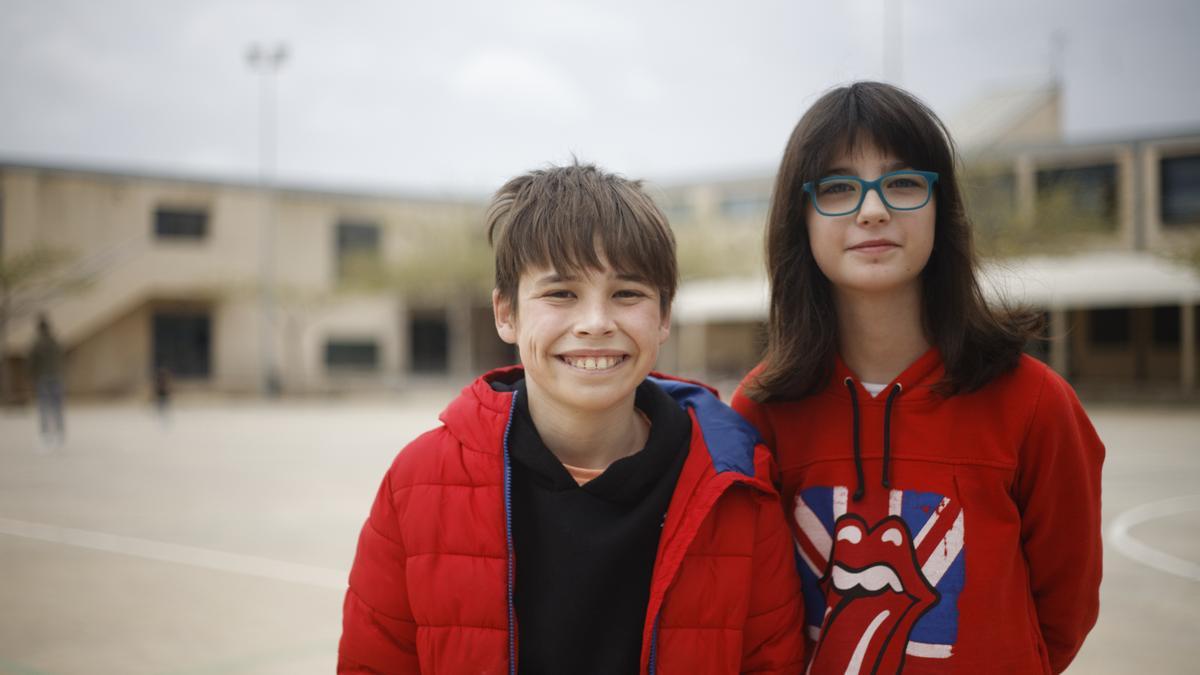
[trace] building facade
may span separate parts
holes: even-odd
[[[495,337],[490,316],[490,297],[476,285],[453,294],[430,292],[401,273],[450,234],[475,246],[482,241],[482,200],[345,193],[288,187],[265,191],[247,184],[0,162],[0,249],[7,265],[42,250],[62,254],[40,282],[10,287],[5,294],[9,313],[3,344],[16,393],[29,391],[23,365],[39,314],[46,315],[67,355],[67,390],[73,394],[140,395],[148,390],[152,376],[163,368],[178,388],[233,392],[273,390],[298,393],[399,386],[412,377],[463,372],[508,361],[513,357]],[[365,265],[383,272],[366,281],[354,272]],[[439,256],[454,258],[454,251],[441,247]]]

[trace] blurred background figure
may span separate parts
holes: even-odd
[[[47,317],[43,314],[38,317],[37,334],[29,358],[31,374],[35,387],[42,447],[47,449],[60,448],[65,439],[65,429],[63,417],[63,355],[62,350],[54,336],[52,327]]]
[[[153,391],[156,410],[159,416],[161,422],[165,425],[168,421],[171,391],[171,372],[165,367],[160,367],[155,370],[153,381]]]

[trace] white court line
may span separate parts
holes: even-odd
[[[184,564],[214,570],[339,590],[347,588],[347,572],[312,566],[226,552],[110,534],[0,518],[0,534],[14,536],[167,562]]]
[[[1129,509],[1118,515],[1109,527],[1108,534],[1109,541],[1119,552],[1136,561],[1164,572],[1196,581],[1200,581],[1200,563],[1180,558],[1153,548],[1132,537],[1130,530],[1137,525],[1156,519],[1200,510],[1200,495],[1192,495],[1164,500],[1146,504]]]

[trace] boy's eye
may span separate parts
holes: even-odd
[[[644,297],[648,294],[638,289],[622,289],[617,291],[614,295],[619,298],[639,298]]]
[[[567,299],[573,297],[574,294],[570,291],[565,289],[549,289],[543,295],[543,297],[559,299]]]

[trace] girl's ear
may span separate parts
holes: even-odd
[[[505,343],[515,344],[517,340],[516,333],[516,316],[512,301],[502,296],[499,289],[494,289],[492,294],[493,314],[498,335]]]

